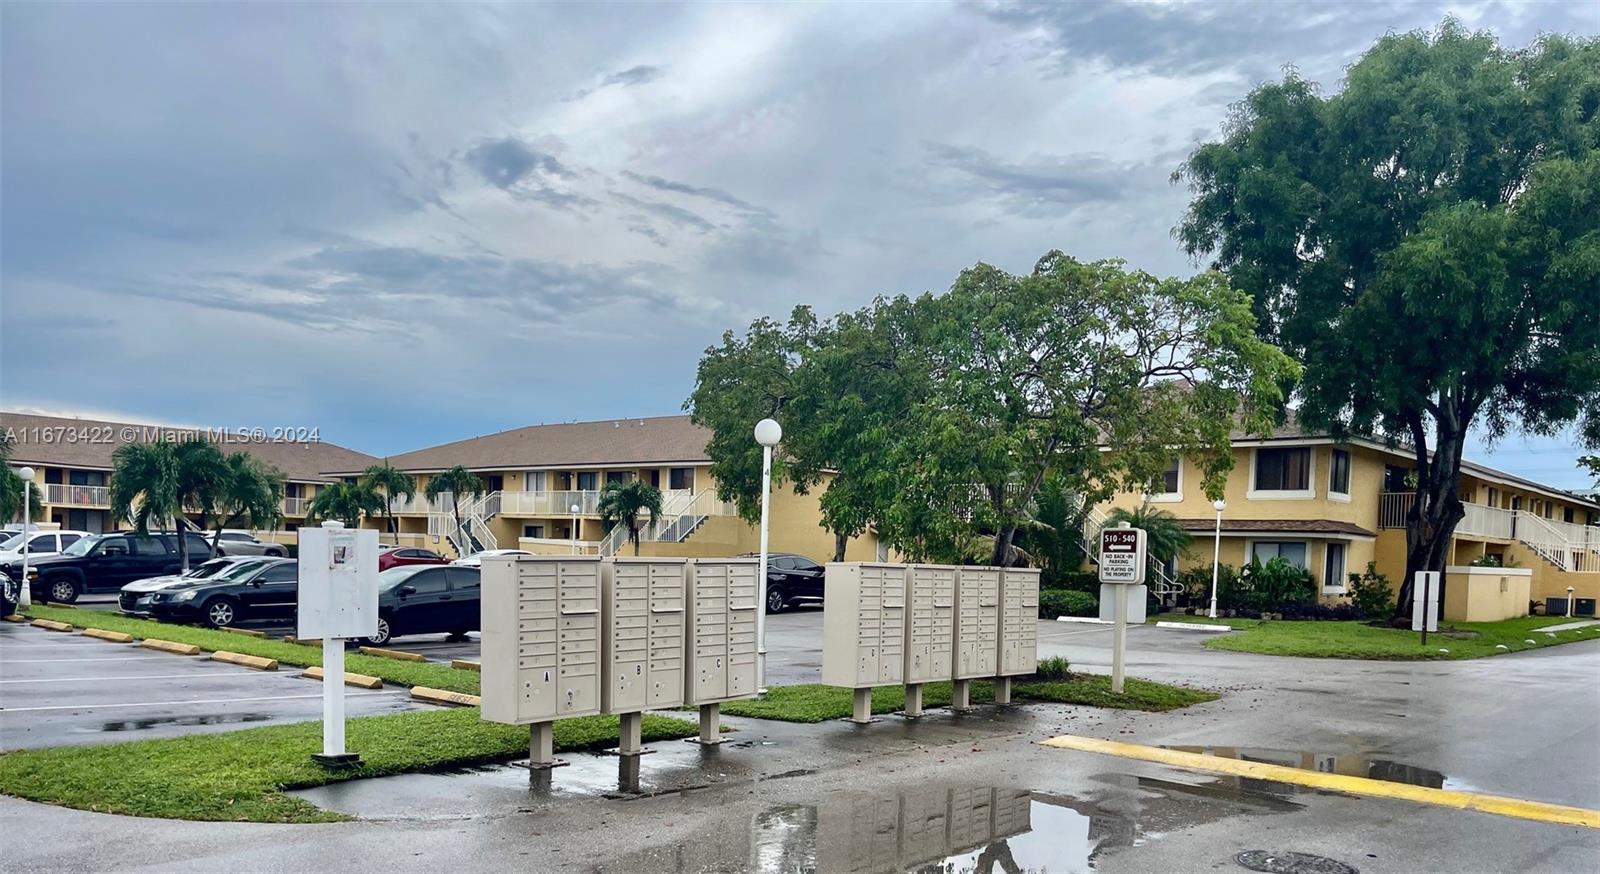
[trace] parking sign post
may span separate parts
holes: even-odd
[[[1114,585],[1112,691],[1120,695],[1124,689],[1124,669],[1127,621],[1126,586],[1143,586],[1146,573],[1146,532],[1124,522],[1115,527],[1102,529],[1099,560],[1099,579],[1101,583]]]
[[[341,522],[327,521],[319,528],[299,529],[297,635],[302,639],[321,639],[323,650],[323,753],[311,757],[323,767],[346,768],[360,764],[359,755],[345,752],[344,648],[346,639],[374,636],[377,632],[377,530],[367,529],[346,529]]]

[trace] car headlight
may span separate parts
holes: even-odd
[[[173,601],[186,602],[192,600],[197,596],[198,592],[190,590],[177,593],[172,598]]]

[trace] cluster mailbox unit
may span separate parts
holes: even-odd
[[[687,632],[689,637],[685,651],[689,657],[686,667],[685,704],[700,707],[700,743],[719,743],[720,702],[751,697],[757,694],[757,578],[759,561],[748,559],[691,559],[688,564],[693,593],[688,600]]]
[[[619,750],[624,755],[641,753],[642,710],[681,707],[685,692],[684,652],[687,560],[679,558],[618,558],[601,563],[603,610],[601,712],[620,715]]]
[[[1011,676],[1031,674],[1037,667],[1038,570],[875,563],[830,563],[827,568],[823,653],[823,683],[853,689],[852,722],[870,722],[871,689],[878,686],[906,684],[906,717],[922,714],[922,684],[949,679],[954,683],[952,707],[957,710],[970,708],[970,680],[996,677],[996,703],[1009,703]]]

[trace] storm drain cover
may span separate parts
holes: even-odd
[[[1248,850],[1238,854],[1235,858],[1238,864],[1248,869],[1269,874],[1359,874],[1358,869],[1348,864],[1327,857],[1295,852],[1277,852],[1262,850]]]

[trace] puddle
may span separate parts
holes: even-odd
[[[161,726],[195,726],[261,722],[272,719],[271,715],[262,713],[247,713],[243,714],[219,714],[199,716],[162,717],[131,720],[109,721],[102,724],[97,730],[105,732],[141,731]]]
[[[930,786],[926,790],[889,795],[859,794],[827,798],[814,804],[787,804],[764,809],[747,818],[725,822],[677,844],[662,846],[607,861],[591,870],[599,872],[647,871],[743,871],[781,874],[847,871],[859,874],[1046,871],[1056,874],[1093,871],[1103,853],[1138,846],[1182,829],[1235,816],[1281,813],[1301,809],[1297,803],[1246,787],[1185,784],[1114,774],[1095,778],[1105,786],[1092,799],[1013,788]]]
[[[1166,748],[1176,750],[1252,762],[1284,766],[1304,770],[1360,777],[1432,788],[1471,790],[1471,786],[1449,778],[1441,772],[1362,754],[1346,753],[1325,753],[1245,748],[1172,745]]]

